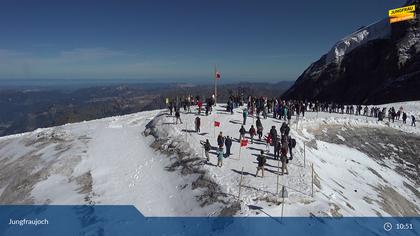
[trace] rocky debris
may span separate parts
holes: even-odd
[[[166,170],[171,171],[178,171],[183,175],[198,175],[197,179],[191,183],[192,190],[199,188],[203,190],[203,193],[195,197],[202,207],[213,204],[218,203],[222,204],[224,206],[218,214],[220,216],[232,216],[239,212],[241,208],[240,204],[232,197],[223,192],[219,185],[212,180],[208,175],[207,171],[202,168],[204,161],[189,145],[182,137],[169,137],[167,127],[163,128],[161,127],[165,125],[161,122],[167,114],[162,112],[147,124],[143,135],[148,136],[153,136],[154,140],[150,146],[154,149],[170,157],[174,158],[172,164],[166,167]]]

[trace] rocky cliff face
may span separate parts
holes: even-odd
[[[407,1],[407,5],[416,4],[417,19],[399,23],[389,24],[388,19],[383,20],[362,28],[344,38],[335,44],[330,51],[308,67],[297,80],[293,86],[282,95],[287,98],[304,99],[350,103],[375,104],[420,99],[420,23],[419,16],[420,0]]]

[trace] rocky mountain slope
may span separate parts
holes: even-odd
[[[420,99],[420,21],[418,17],[413,20],[390,24],[388,18],[362,28],[338,41],[327,54],[323,55],[319,60],[311,64],[302,74],[291,88],[282,95],[287,98],[308,99],[326,101],[331,101],[356,104],[375,104]],[[417,15],[419,12],[420,0],[409,0],[406,5],[417,4]]]

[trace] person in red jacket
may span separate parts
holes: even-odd
[[[271,134],[269,132],[267,136],[265,136],[266,146],[266,153],[269,153],[269,148],[272,142]]]
[[[201,110],[203,103],[200,99],[197,104],[198,106],[198,114],[201,115]]]

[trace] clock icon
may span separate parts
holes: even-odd
[[[384,230],[388,232],[392,230],[392,224],[388,222],[384,224]]]

